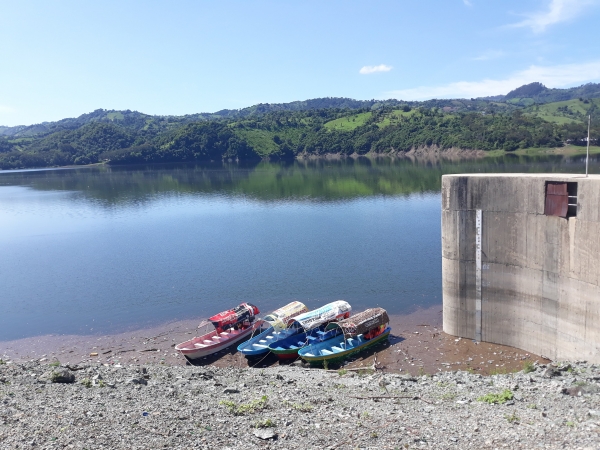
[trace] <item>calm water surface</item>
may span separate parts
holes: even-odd
[[[480,172],[580,172],[582,159],[508,157],[468,162],[424,162],[405,160],[356,160],[258,164],[251,166],[233,164],[204,166],[104,167],[13,172],[0,172],[0,341],[42,334],[77,333],[107,333],[179,319],[205,316],[245,301],[256,303],[264,313],[296,298],[313,307],[338,299],[348,300],[357,311],[377,304],[396,314],[441,303],[440,180],[443,173]],[[592,172],[600,172],[597,160],[592,161]]]

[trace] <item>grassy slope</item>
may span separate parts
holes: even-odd
[[[275,133],[264,130],[256,129],[236,129],[235,133],[251,145],[259,155],[263,157],[278,151],[279,147],[273,140]]]
[[[366,121],[372,117],[372,112],[366,112],[347,116],[330,121],[324,124],[325,129],[340,131],[351,131],[359,126],[364,125]],[[383,128],[391,124],[397,123],[397,121],[402,117],[406,117],[414,114],[418,111],[414,110],[406,112],[399,110],[394,110],[384,116],[382,120],[377,123],[378,127]]]
[[[418,112],[414,109],[407,112],[400,110],[394,110],[389,114],[384,117],[382,121],[377,124],[379,128],[383,128],[392,124],[397,124],[399,119],[402,117],[408,117]]]
[[[591,99],[589,104],[584,103],[577,99],[564,101],[532,106],[526,109],[524,113],[537,116],[547,121],[560,124],[571,123],[581,123],[585,121],[585,117],[589,108],[592,106],[592,101],[596,106],[600,107],[600,99]],[[566,107],[568,111],[559,111],[559,108],[564,108]]]
[[[330,130],[343,131],[351,131],[360,126],[364,125],[367,120],[371,118],[372,114],[371,112],[365,112],[344,117],[330,121],[324,124],[324,127]]]

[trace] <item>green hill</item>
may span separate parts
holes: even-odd
[[[281,104],[262,104],[238,110],[229,110],[180,116],[153,116],[134,111],[97,110],[77,117],[28,126],[0,127],[0,169],[52,166],[106,162],[110,164],[235,159],[287,159],[310,155],[393,154],[421,147],[476,149],[488,151],[510,151],[535,147],[558,147],[564,144],[585,145],[587,114],[592,116],[592,144],[596,143],[600,134],[600,85],[590,84],[566,90],[549,89],[537,82],[514,90],[505,96],[483,99],[429,100],[425,102],[382,101],[374,100],[361,101],[344,98],[324,98]],[[542,100],[575,95],[579,97],[550,102]]]

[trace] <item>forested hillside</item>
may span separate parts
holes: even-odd
[[[592,139],[597,140],[600,135],[600,103],[598,85],[586,85],[572,90],[571,94],[586,92],[590,96],[550,103],[524,102],[523,98],[542,98],[550,90],[538,83],[516,89],[502,99],[432,100],[426,102],[376,101],[362,101],[340,98],[317,99],[276,105],[258,105],[248,108],[182,116],[153,116],[133,111],[113,111],[99,110],[74,118],[24,127],[0,127],[0,168],[4,169],[107,162],[114,164],[235,159],[290,159],[300,156],[334,154],[393,154],[421,147],[426,147],[513,151],[520,148],[561,146],[565,143],[584,145],[587,132],[585,117],[590,113],[593,118]]]

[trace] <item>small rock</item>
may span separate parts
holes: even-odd
[[[263,440],[273,439],[278,436],[277,435],[273,430],[267,429],[256,429],[253,431],[253,435]]]
[[[546,369],[542,374],[543,377],[548,378],[554,377],[559,375],[559,373],[555,368],[555,367],[549,365]]]
[[[567,365],[561,366],[562,367],[558,368],[558,371],[563,372],[568,371],[572,369],[572,366],[569,364],[565,364]]]
[[[224,395],[225,394],[233,394],[241,392],[236,388],[232,387],[228,387],[223,390]]]
[[[143,378],[138,378],[132,377],[134,378],[130,378],[125,381],[125,384],[146,385],[147,385],[147,380],[146,380]]]
[[[580,396],[588,394],[592,394],[597,393],[600,389],[597,385],[593,384],[587,384],[589,385],[575,386],[568,388],[563,388],[561,393],[567,394],[571,396]]]
[[[75,376],[69,369],[65,368],[57,368],[53,370],[46,372],[38,378],[41,382],[63,383],[73,383],[75,380]]]

